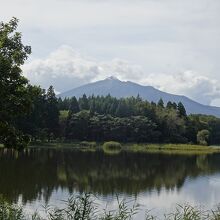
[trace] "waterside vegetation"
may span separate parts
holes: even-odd
[[[144,153],[152,153],[175,154],[185,154],[192,155],[205,154],[220,153],[220,146],[208,146],[188,144],[158,144],[142,143],[136,144],[138,143],[121,143],[114,141],[110,141],[102,143],[83,141],[82,142],[78,141],[79,142],[68,142],[70,143],[64,142],[65,143],[59,142],[31,143],[29,147],[32,148],[56,149],[70,149],[80,151],[93,151],[91,152],[102,151],[108,154],[115,154],[119,153],[123,151],[125,152]]]
[[[21,206],[13,205],[7,202],[0,198],[0,220],[132,220],[137,215],[141,208],[139,204],[133,203],[132,206],[126,201],[117,199],[118,203],[118,208],[114,210],[109,210],[107,206],[104,210],[100,210],[97,204],[90,194],[81,195],[69,198],[65,203],[64,208],[60,208],[56,207],[46,206],[44,216],[43,216],[37,212],[31,214],[27,214]],[[182,205],[177,205],[175,211],[167,214],[165,213],[163,218],[159,218],[151,214],[151,211],[147,210],[145,216],[141,219],[150,220],[155,220],[159,219],[170,220],[220,220],[220,208],[218,207],[212,210],[204,210],[200,207],[195,207],[188,205],[180,206]]]

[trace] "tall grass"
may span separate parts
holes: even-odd
[[[16,205],[10,204],[0,198],[0,220],[129,220],[136,219],[136,215],[140,210],[139,205],[134,202],[132,206],[124,200],[117,199],[118,203],[118,208],[114,210],[108,210],[108,208],[100,210],[97,204],[93,198],[90,194],[85,194],[76,197],[72,197],[65,202],[64,208],[61,208],[49,206],[45,207],[45,215],[41,216],[37,212],[30,215],[26,214],[23,208]],[[182,206],[178,205],[173,213],[164,214],[164,217],[159,219],[158,217],[151,215],[149,211],[146,212],[145,220],[185,220],[220,220],[220,207],[218,207],[214,210],[203,210],[199,208],[188,205]]]
[[[90,147],[94,148],[97,147],[97,143],[93,141],[88,142],[90,141],[83,141],[79,143],[81,144],[80,145],[83,147]]]
[[[25,219],[25,217],[22,207],[20,207],[16,205],[12,205],[8,203],[2,198],[0,196],[0,220],[21,220]]]

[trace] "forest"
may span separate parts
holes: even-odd
[[[83,141],[93,141],[102,142],[112,140],[124,143],[130,142],[141,143],[189,143],[205,145],[220,143],[219,133],[220,129],[220,119],[213,116],[197,115],[187,115],[183,103],[175,103],[169,102],[165,104],[162,99],[157,103],[150,103],[142,99],[138,96],[118,99],[111,96],[84,96],[78,99],[75,97],[62,99],[57,97],[52,86],[46,91],[38,87],[30,86],[30,95],[32,92],[32,108],[29,114],[17,118],[15,124],[16,128],[29,136],[33,142],[39,141],[44,142],[56,141],[60,142]]]
[[[16,31],[18,24],[18,19],[12,18],[9,22],[0,24],[0,128],[0,143],[9,148],[22,149],[31,142],[56,142],[89,141],[101,142],[113,140],[125,143],[129,142],[142,143],[191,143],[203,145],[207,145],[220,144],[220,119],[213,116],[197,115],[187,115],[183,103],[164,103],[162,99],[155,103],[144,100],[139,96],[117,99],[108,95],[106,97],[100,96],[88,96],[84,95],[78,99],[74,97],[62,100],[56,96],[52,85],[46,90],[30,84],[27,78],[23,77],[22,66],[31,53],[31,47],[23,45],[22,40],[22,34]]]

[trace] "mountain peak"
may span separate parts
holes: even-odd
[[[106,80],[115,80],[120,81],[117,77],[113,76],[109,76],[111,77],[107,77]]]

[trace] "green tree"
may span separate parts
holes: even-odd
[[[28,86],[29,95],[31,98],[32,105],[31,106],[31,111],[28,113],[30,114],[22,115],[16,120],[16,124],[20,131],[21,129],[23,133],[30,135],[33,141],[35,141],[38,139],[43,139],[47,136],[45,135],[46,131],[46,124],[45,117],[47,113],[46,110],[46,97],[45,90],[44,90],[39,87],[35,86]]]
[[[69,114],[74,114],[80,111],[78,102],[75,96],[71,98],[70,101]]]
[[[209,144],[210,132],[207,130],[202,130],[198,132],[197,135],[197,143],[203,145],[208,145]]]
[[[166,108],[170,109],[173,108],[173,103],[170,101],[168,101],[166,107]]]
[[[187,116],[185,107],[184,106],[182,103],[183,102],[179,102],[177,106],[177,109],[180,117],[186,117]]]
[[[72,115],[67,124],[66,135],[67,139],[78,140],[87,140],[88,138],[88,130],[90,114],[89,111],[83,110],[77,113]]]
[[[58,135],[59,125],[59,116],[58,101],[55,94],[53,86],[50,86],[47,91],[46,98],[47,102],[46,105],[46,126],[48,130],[48,140],[50,141],[53,137]]]
[[[160,98],[160,100],[158,102],[158,107],[163,108],[164,108],[164,102],[162,98]]]
[[[13,18],[7,23],[0,22],[0,92],[0,138],[3,143],[6,147],[19,149],[25,147],[29,143],[29,138],[20,131],[15,128],[14,122],[17,117],[28,112],[31,106],[31,100],[29,96],[27,87],[28,85],[28,80],[22,75],[22,71],[21,66],[25,61],[28,57],[31,52],[30,46],[23,45],[21,37],[21,33],[17,32],[16,31],[18,24],[18,19]]]
[[[79,102],[80,110],[89,110],[89,104],[88,99],[85,93],[82,98],[79,99]]]
[[[116,111],[115,115],[116,113],[116,116],[120,117],[124,117],[127,116],[128,112],[127,109],[128,111],[126,104],[124,100],[120,100],[120,101],[117,107]]]

